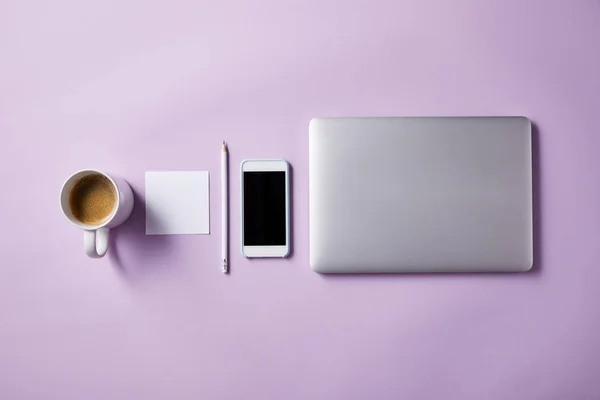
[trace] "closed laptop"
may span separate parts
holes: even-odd
[[[523,117],[410,117],[406,118],[315,118],[309,125],[310,178],[310,266],[318,273],[409,273],[432,272],[501,272],[530,270],[533,262],[532,191],[532,130],[530,121]]]

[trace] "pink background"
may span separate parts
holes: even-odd
[[[153,1],[5,0],[0,3],[0,211],[0,398],[5,399],[556,399],[600,399],[600,174],[600,0],[314,1]],[[539,144],[537,267],[532,273],[520,275],[396,276],[323,277],[308,268],[308,121],[315,116],[380,116],[385,115],[526,115],[536,122]],[[245,157],[283,157],[293,165],[293,256],[287,260],[245,260],[239,253],[239,162]],[[70,172],[90,166],[123,175],[138,194],[133,218],[114,233],[111,254],[100,261],[85,257],[80,232],[65,221],[58,206],[59,187]],[[211,236],[144,236],[144,170],[208,170],[211,174]],[[223,138],[231,144],[231,276],[220,273],[219,143]]]

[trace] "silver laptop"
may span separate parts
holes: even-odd
[[[432,117],[428,118],[318,118],[311,120],[309,129],[310,180],[310,266],[318,273],[394,273],[528,271],[533,264],[532,211],[532,137],[530,120],[523,117]]]

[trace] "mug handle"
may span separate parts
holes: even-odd
[[[109,228],[100,228],[96,230],[84,230],[84,246],[86,254],[91,258],[101,258],[107,253],[108,247]]]

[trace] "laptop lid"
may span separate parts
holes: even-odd
[[[310,262],[312,270],[322,273],[394,273],[528,271],[533,265],[532,215],[532,145],[530,120],[523,117],[411,117],[407,118],[315,118],[309,125],[310,181]]]

